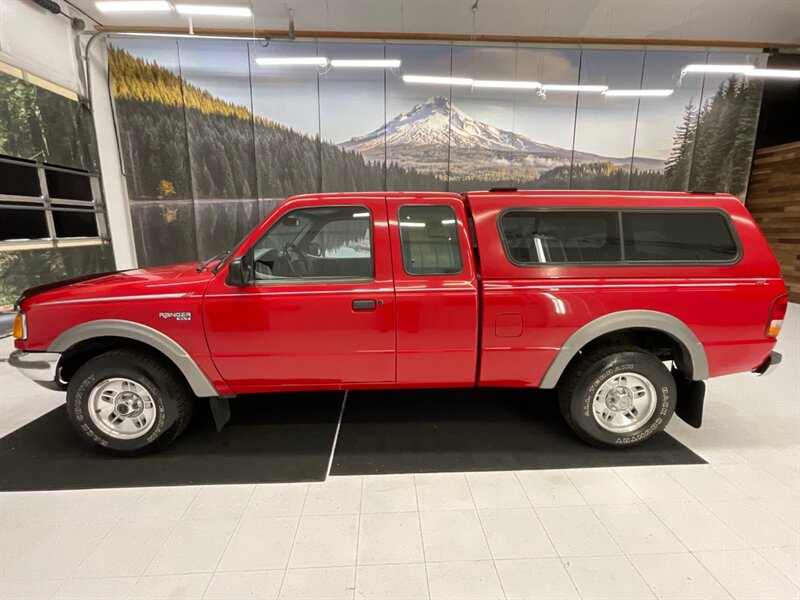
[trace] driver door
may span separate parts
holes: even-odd
[[[204,302],[204,318],[209,347],[217,369],[236,394],[293,387],[333,389],[347,385],[395,381],[395,322],[394,297],[385,198],[373,196],[318,200],[303,198],[285,203],[237,254],[253,257],[253,279],[244,287],[232,287],[225,282],[227,266],[220,270],[207,289]]]

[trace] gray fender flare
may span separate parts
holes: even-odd
[[[570,361],[584,346],[602,335],[629,328],[650,329],[665,333],[680,343],[690,359],[690,378],[695,381],[708,379],[708,364],[704,347],[694,333],[685,323],[673,316],[662,312],[646,310],[628,310],[605,315],[590,322],[579,329],[568,338],[549,367],[540,385],[541,388],[550,389],[555,387]]]
[[[156,349],[169,358],[185,377],[195,395],[202,397],[218,397],[219,393],[212,383],[182,346],[166,335],[146,325],[139,323],[123,320],[108,319],[91,321],[77,325],[60,334],[51,344],[48,349],[49,352],[62,353],[78,343],[92,338],[112,336],[130,339],[143,343]]]

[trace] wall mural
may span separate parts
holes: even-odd
[[[671,51],[593,50],[405,44],[294,42],[251,43],[234,41],[113,38],[108,57],[140,264],[149,265],[206,257],[230,247],[284,198],[297,193],[381,190],[469,190],[509,184],[532,189],[586,189],[713,190],[745,194],[761,96],[761,84],[738,76],[688,74],[681,79],[682,66],[698,63],[755,63],[762,55]],[[411,83],[402,78],[408,74],[498,81],[537,81],[565,88],[540,90]],[[286,64],[286,58],[308,58],[394,60],[401,66],[382,69]],[[675,89],[668,97],[615,97],[571,89],[575,85],[604,85],[614,89]]]
[[[91,115],[88,107],[64,96],[29,83],[19,78],[0,71],[0,154],[29,159],[37,159],[54,164],[96,171],[95,139]]]

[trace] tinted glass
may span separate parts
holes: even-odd
[[[500,226],[505,242],[507,255],[513,262],[532,265],[539,265],[551,263],[578,263],[611,262],[621,260],[621,248],[617,212],[585,211],[545,211],[521,210],[507,212],[501,216]]]
[[[87,211],[64,211],[54,210],[52,214],[57,238],[80,237],[99,237],[96,213]]]
[[[373,277],[373,263],[371,239],[371,214],[366,208],[358,206],[302,208],[289,212],[280,219],[254,247],[256,280],[320,278],[345,279]]]
[[[66,199],[91,201],[93,200],[90,177],[86,174],[70,173],[59,171],[52,171],[48,170],[46,173],[47,184],[50,198]]]
[[[686,262],[727,262],[736,258],[738,250],[725,218],[720,213],[705,212],[623,212],[623,228],[625,243],[625,261]]]
[[[453,274],[461,272],[462,266],[455,212],[450,206],[407,206],[399,208],[398,212],[404,269],[408,274],[415,275],[432,274]]]
[[[42,239],[49,238],[48,229],[45,212],[42,210],[15,208],[7,208],[0,206],[0,241]]]
[[[33,165],[29,166],[17,164],[8,163],[0,161],[0,194],[37,197],[41,196],[41,190],[37,170]]]

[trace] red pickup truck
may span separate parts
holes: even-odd
[[[67,413],[83,438],[112,451],[131,452],[164,446],[186,427],[195,397],[209,397],[219,427],[229,415],[227,401],[232,395],[291,390],[469,387],[557,388],[562,413],[576,433],[591,444],[629,447],[642,442],[664,429],[674,412],[695,426],[700,426],[705,379],[740,372],[764,373],[781,360],[773,350],[787,307],[786,289],[775,257],[744,206],[731,195],[648,192],[523,191],[496,189],[471,193],[368,193],[304,195],[290,198],[231,250],[206,262],[118,272],[30,289],[19,299],[12,364],[43,386],[67,390]]]

